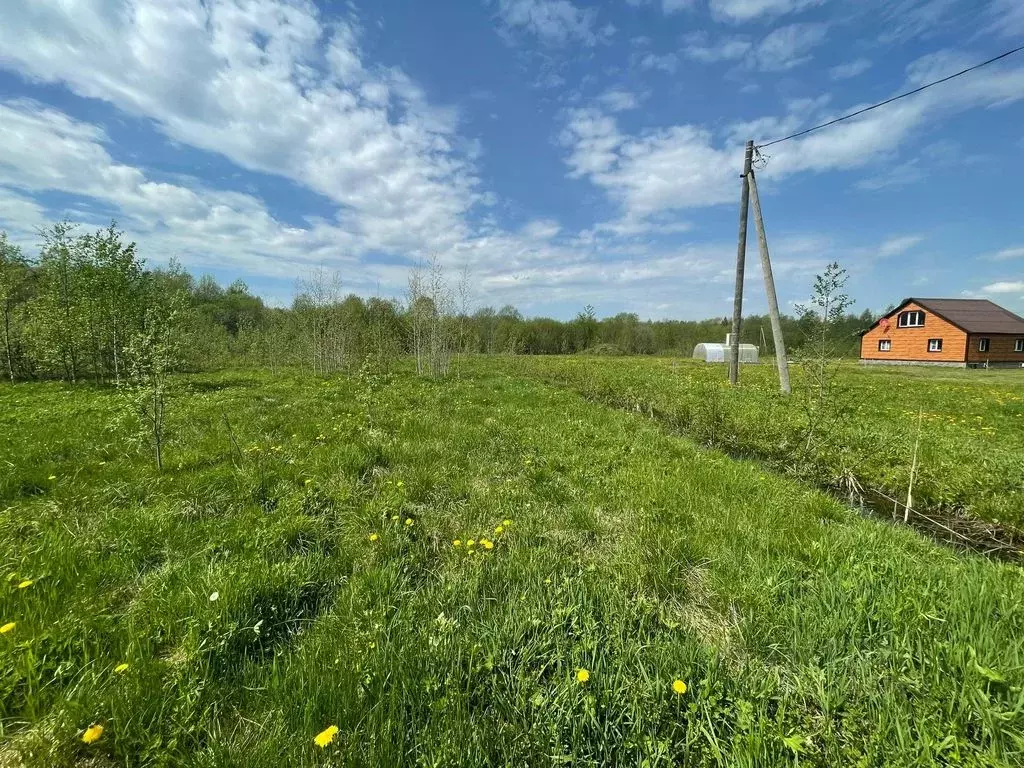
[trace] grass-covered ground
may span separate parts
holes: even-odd
[[[405,376],[317,379],[244,373],[189,377],[171,405],[171,439],[160,476],[147,456],[112,428],[118,399],[109,391],[44,384],[0,386],[0,622],[14,625],[0,636],[0,766],[566,765],[1012,765],[1024,763],[1024,583],[1020,568],[942,549],[909,530],[865,520],[805,484],[694,446],[650,419],[598,404],[564,388],[501,372],[494,363],[441,384]],[[338,731],[323,749],[313,739],[333,725]]]
[[[814,408],[814,389],[800,365],[793,368],[794,395],[780,396],[773,362],[743,367],[740,389],[728,388],[726,367],[670,358],[590,358],[578,357],[504,358],[476,363],[489,370],[497,364],[517,374],[568,387],[600,402],[649,414],[705,445],[761,459],[774,468],[824,486],[848,489],[851,477],[869,490],[877,490],[904,501],[907,492],[920,423],[920,441],[913,488],[914,505],[925,511],[953,512],[1024,529],[1024,370],[973,370],[918,367],[863,367],[852,361],[840,365],[826,409]],[[816,428],[808,441],[810,424]]]

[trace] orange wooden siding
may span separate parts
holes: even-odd
[[[1014,352],[1016,339],[1024,338],[1024,334],[1016,335],[999,335],[971,334],[968,342],[967,361],[971,363],[998,362],[1017,362],[1024,363],[1024,352]],[[979,352],[979,342],[981,338],[990,338],[989,352]]]
[[[931,312],[911,302],[889,317],[890,321],[888,328],[876,325],[861,338],[861,359],[872,360],[942,362],[966,362],[968,336],[964,331]],[[923,327],[898,328],[898,315],[904,312],[917,310],[926,313]],[[942,352],[928,352],[929,339],[942,338]],[[891,350],[884,352],[879,350],[879,341],[884,339],[891,340]]]

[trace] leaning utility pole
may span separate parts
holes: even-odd
[[[729,379],[731,385],[737,385],[739,377],[739,344],[742,316],[742,301],[743,295],[750,185],[749,180],[752,173],[753,140],[746,143],[742,178],[735,288],[729,355]]]
[[[787,355],[783,335],[775,286],[755,176],[752,169],[748,169],[749,185],[752,201],[759,246],[762,270],[768,303],[781,391],[785,394],[791,394],[791,388]]]

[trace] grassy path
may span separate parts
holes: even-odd
[[[254,374],[194,377],[176,403],[167,472],[158,477],[134,448],[106,429],[114,411],[112,394],[46,385],[0,389],[0,520],[0,622],[16,622],[0,641],[0,765],[741,765],[1015,765],[1024,754],[1024,577],[1019,569],[939,549],[914,534],[859,519],[820,493],[665,434],[655,424],[540,383],[491,372],[440,385],[408,378],[317,381]],[[331,724],[339,728],[333,742],[321,750],[312,738]],[[91,746],[79,737],[91,722],[105,726]]]

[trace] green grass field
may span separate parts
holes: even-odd
[[[683,408],[685,403],[717,402],[716,429],[745,445],[753,431],[727,430],[737,409],[774,408],[757,423],[769,424],[784,411],[768,391],[769,370],[751,371],[742,393],[727,393],[707,372],[663,360],[475,360],[448,382],[366,375],[328,379],[242,372],[184,377],[170,408],[171,434],[162,475],[145,452],[114,428],[118,398],[112,391],[50,384],[0,385],[0,623],[13,626],[0,635],[0,766],[540,765],[733,766],[790,765],[1024,765],[1024,578],[1019,567],[944,548],[905,528],[865,519],[805,482],[705,449],[656,420],[597,402]],[[974,461],[982,445],[998,458],[1020,446],[1021,380],[1001,377],[941,379],[906,373],[854,375],[865,392],[864,445],[894,434],[893,464],[906,460],[906,424],[926,391],[943,394],[932,414],[959,407],[958,461]],[[979,462],[978,494],[1001,505],[1006,492],[987,484],[999,466]],[[338,730],[324,748],[313,740],[332,725]]]
[[[774,363],[743,367],[741,389],[728,388],[724,367],[668,358],[629,358],[535,357],[501,359],[500,364],[512,372],[572,389],[600,402],[648,414],[700,442],[730,453],[756,457],[778,470],[827,488],[846,489],[850,477],[862,485],[905,501],[920,418],[920,443],[913,490],[915,505],[929,512],[966,515],[1024,529],[1024,371],[944,369],[917,367],[862,368],[852,361],[844,364],[837,375],[834,407],[807,449],[806,377],[799,366],[793,369],[794,395],[788,399],[779,394]]]

